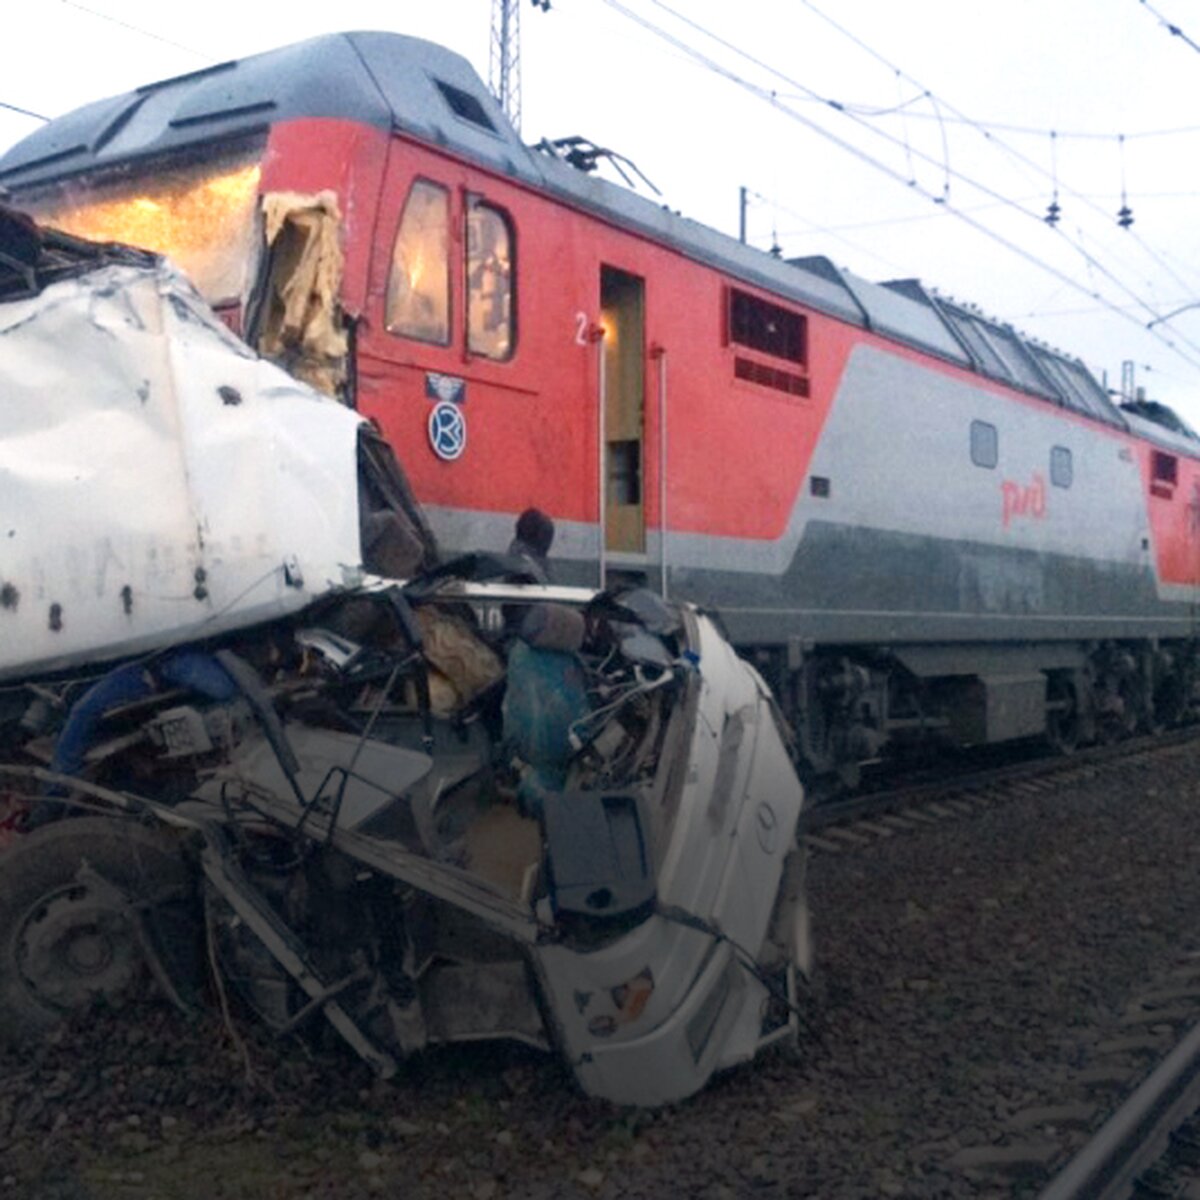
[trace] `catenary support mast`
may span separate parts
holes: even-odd
[[[515,129],[521,129],[520,0],[493,0],[489,64],[489,85]]]

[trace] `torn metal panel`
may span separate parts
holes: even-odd
[[[638,618],[636,597],[598,597],[584,607],[589,641],[574,653],[540,649],[502,632],[490,644],[463,616],[477,599],[517,601],[525,589],[457,585],[446,599],[430,598],[446,576],[371,587],[320,600],[303,619],[274,622],[264,636],[168,653],[157,659],[135,714],[111,713],[130,733],[99,743],[99,725],[84,730],[91,772],[141,780],[142,798],[115,794],[117,822],[140,810],[144,821],[192,831],[202,850],[204,911],[220,969],[254,1012],[281,1034],[322,1018],[383,1075],[429,1043],[502,1037],[560,1051],[585,1092],[624,1105],[676,1102],[796,1028],[796,972],[808,965],[802,860],[794,840],[803,796],[763,681],[730,648],[710,619],[686,610],[659,627]],[[532,692],[522,736],[510,736],[502,688],[488,687],[443,716],[409,684],[432,668],[423,633],[452,618],[454,655],[473,663],[491,655],[505,673],[497,683]],[[50,886],[29,864],[70,818],[27,834],[0,862],[6,885]],[[26,943],[30,908],[0,909],[0,975],[21,967],[11,948]],[[73,703],[60,727],[55,759],[100,691],[129,668],[122,665]],[[567,661],[590,681],[584,704],[551,704]],[[54,1011],[6,1006],[0,1037],[15,1019],[48,1023]],[[93,897],[122,911],[136,899],[117,886]],[[89,804],[113,802],[113,790],[77,780]],[[62,811],[46,798],[31,798],[31,822]],[[0,766],[0,779],[64,777]],[[532,656],[549,667],[519,676],[512,661]],[[93,868],[103,881],[121,864],[99,861]]]
[[[0,821],[20,831],[0,860],[0,1038],[27,1039],[94,998],[94,961],[110,954],[121,969],[102,979],[104,1000],[116,1004],[139,977],[138,947],[172,996],[203,993],[199,961],[158,952],[208,939],[210,967],[279,1035],[322,1019],[383,1076],[430,1042],[509,1037],[562,1052],[584,1091],[622,1104],[676,1101],[796,1028],[795,979],[807,953],[802,864],[794,841],[803,797],[768,689],[705,615],[635,589],[599,594],[510,582],[519,561],[479,553],[430,568],[437,550],[397,465],[351,412],[265,363],[232,337],[171,267],[116,258],[47,285],[36,237],[14,277],[36,293],[0,308],[0,733]],[[359,578],[367,567],[424,570],[409,582]],[[167,888],[150,887],[142,867],[152,850]],[[55,946],[87,943],[87,954],[47,953],[49,929]]]
[[[693,626],[706,685],[696,698],[696,716],[675,750],[675,761],[688,767],[679,782],[678,810],[656,875],[657,901],[654,912],[626,937],[583,953],[556,944],[542,948],[539,956],[567,1055],[586,1090],[625,1103],[651,1105],[672,1102],[696,1091],[714,1070],[751,1059],[774,1031],[763,1028],[773,989],[752,968],[771,959],[773,951],[766,938],[787,872],[803,796],[772,715],[768,690],[706,619]],[[807,918],[793,897],[794,912],[776,915],[788,927]],[[796,961],[778,975],[775,986],[784,989],[789,969],[807,970],[807,962]],[[735,718],[743,731],[738,739],[722,738],[721,731]],[[713,803],[719,779],[729,779],[720,805]]]
[[[312,195],[285,192],[264,194],[262,205],[264,235],[269,252],[258,344],[261,353],[328,396],[339,396],[346,381],[348,338],[341,322],[339,295],[343,270],[343,255],[340,243],[340,213],[336,196],[331,190]]]
[[[4,497],[0,541],[0,678],[59,669],[81,661],[92,662],[279,616],[354,578],[361,562],[356,471],[359,419],[256,357],[221,325],[175,269],[153,260],[145,266],[114,264],[48,286],[37,295],[0,306],[0,492]]]

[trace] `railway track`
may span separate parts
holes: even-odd
[[[1191,1029],[1041,1193],[1037,1200],[1145,1200],[1200,1196],[1200,1023]]]
[[[996,790],[955,806],[952,787],[966,795],[963,777],[903,790],[918,808],[940,802],[950,816],[911,820],[911,833],[842,841],[820,830],[842,853],[817,852],[810,877],[817,958],[808,1030],[796,1056],[779,1055],[722,1076],[689,1104],[653,1113],[615,1112],[580,1095],[556,1062],[517,1049],[432,1052],[380,1086],[335,1047],[298,1049],[256,1036],[254,1026],[232,1014],[265,1089],[255,1089],[219,1015],[197,1025],[158,1005],[137,1022],[83,1024],[60,1044],[0,1053],[0,1196],[36,1200],[52,1195],[170,1195],[189,1200],[262,1194],[239,1176],[260,1163],[280,1196],[456,1195],[531,1200],[612,1200],[631,1195],[695,1195],[699,1200],[784,1199],[802,1194],[841,1200],[1033,1200],[1087,1144],[1200,1019],[1200,885],[1192,849],[1200,837],[1200,755],[1189,736],[1166,743],[1130,743],[1095,754],[986,777]],[[70,1194],[55,1182],[68,1165],[80,1181]],[[1172,1145],[1187,1149],[1186,1127]]]
[[[991,1121],[970,1121],[946,1147],[940,1166],[958,1174],[953,1195],[1037,1197],[1041,1200],[1154,1200],[1200,1196],[1200,950],[1180,954],[1177,944],[1172,955],[1147,968],[1128,992],[1103,1004],[1090,1004],[1066,1025],[1048,1026],[1045,1040],[1020,1067],[1021,1084],[1014,1088],[1009,1067],[999,1057],[979,1074],[981,1088],[1024,1100],[999,1106]],[[1082,751],[1068,759],[1028,761],[877,791],[815,808],[804,823],[808,843],[833,871],[857,877],[863,894],[883,881],[880,872],[906,833],[971,843],[972,821],[987,821],[982,837],[989,842],[996,824],[1023,801],[1044,813],[1046,798],[1084,790],[1102,793],[1109,769],[1125,795],[1132,779],[1145,778],[1149,797],[1190,789],[1199,730],[1191,727]],[[922,907],[936,902],[931,894],[897,922],[924,921]],[[976,899],[978,910],[1000,912],[1005,900]],[[968,876],[989,854],[977,850],[975,862],[967,861]],[[1085,866],[1063,860],[1068,879]],[[1094,952],[1104,956],[1112,947],[1097,937]],[[983,884],[993,896],[1002,894],[995,881]],[[1001,992],[996,1000],[1008,1007],[1012,999]],[[1058,903],[1072,904],[1068,887]],[[922,985],[937,993],[935,977]],[[1097,975],[1105,976],[1108,967],[1097,962]],[[1028,925],[1032,937],[1045,931]],[[1039,1080],[1042,1059],[1048,1073]]]
[[[1200,1196],[1200,952],[1183,956],[1138,992],[1112,1021],[1096,1023],[1089,1032],[1088,1049],[1077,1069],[1058,1085],[1057,1103],[1037,1103],[1017,1112],[979,1144],[962,1147],[950,1161],[979,1195],[991,1195],[1002,1180],[1014,1195],[1047,1200],[1162,1200]]]
[[[1191,725],[1162,734],[1148,735],[1078,751],[1067,757],[1029,759],[981,769],[976,768],[917,782],[907,782],[839,800],[820,803],[801,816],[801,827],[810,848],[819,853],[841,853],[872,841],[963,817],[1013,798],[1046,793],[1093,778],[1109,764],[1184,750],[1200,741],[1200,725]]]

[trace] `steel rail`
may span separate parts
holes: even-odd
[[[1200,1106],[1200,1024],[1191,1030],[1083,1148],[1038,1196],[1038,1200],[1124,1200],[1133,1194],[1133,1185],[1138,1175],[1158,1159],[1166,1149],[1171,1132]]]
[[[1041,758],[980,770],[971,770],[932,781],[896,787],[817,804],[801,813],[801,831],[815,833],[823,829],[902,810],[906,807],[988,787],[1010,785],[1028,780],[1052,779],[1054,775],[1168,749],[1200,739],[1200,725],[1191,725],[1165,734],[1150,735],[1078,751],[1066,757]]]

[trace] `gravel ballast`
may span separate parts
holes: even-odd
[[[422,1054],[392,1083],[380,1083],[342,1047],[275,1043],[235,1012],[236,1043],[217,1015],[190,1022],[162,1004],[148,1003],[132,1014],[94,1015],[56,1034],[46,1045],[0,1054],[0,1200],[364,1197],[739,1197],[994,1197],[1033,1194],[1054,1163],[1103,1119],[1106,1105],[1167,1047],[1190,1010],[1187,985],[1199,938],[1200,751],[1178,749],[1113,765],[1086,781],[814,857],[809,876],[818,966],[798,1056],[777,1052],[722,1077],[686,1104],[654,1112],[617,1110],[579,1095],[559,1063],[516,1047],[458,1047]],[[1157,1015],[1129,1006],[1154,989],[1173,998]]]

